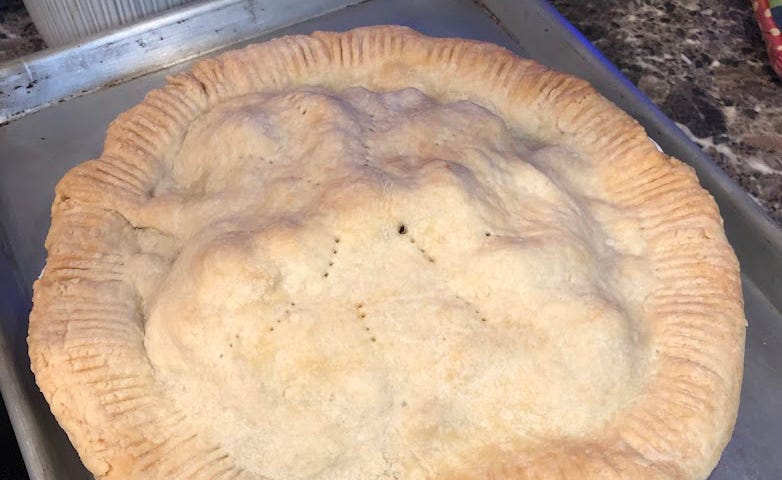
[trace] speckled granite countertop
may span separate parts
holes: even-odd
[[[45,46],[25,9],[21,0],[0,0],[0,62],[15,58],[31,52],[43,49]]]
[[[750,2],[746,0],[712,0],[708,2],[695,0],[552,0],[553,4],[634,83],[670,117],[769,213],[778,223],[782,225],[782,82],[776,77],[768,63],[761,35],[753,18]]]
[[[659,106],[778,222],[782,225],[782,81],[776,78],[768,64],[760,34],[752,16],[750,2],[746,0],[713,0],[706,2],[695,0],[551,0],[554,5],[632,81]],[[0,0],[0,62],[44,47],[20,0]]]

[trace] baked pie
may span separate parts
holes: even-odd
[[[745,324],[737,260],[725,237],[717,208],[690,168],[658,151],[636,122],[581,80],[552,71],[494,45],[469,40],[429,38],[403,27],[379,26],[345,32],[283,37],[198,62],[190,72],[177,74],[110,125],[102,156],[70,170],[56,187],[45,274],[35,283],[28,349],[39,387],[88,468],[100,479],[596,479],[704,479],[714,468],[735,424],[742,374]]]

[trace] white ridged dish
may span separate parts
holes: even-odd
[[[130,23],[142,18],[192,1],[193,0],[24,0],[25,5],[39,32],[49,47],[67,44],[88,36],[122,25]]]

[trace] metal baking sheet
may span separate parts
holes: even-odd
[[[557,69],[573,73],[591,81],[600,91],[638,119],[665,151],[695,166],[702,183],[719,202],[728,234],[741,262],[748,328],[745,374],[739,417],[734,435],[711,479],[718,480],[782,478],[782,457],[776,453],[782,437],[782,300],[782,233],[749,197],[723,173],[544,0],[486,0],[481,4],[466,0],[372,0],[292,25],[290,16],[258,15],[255,41],[287,33],[308,33],[315,30],[342,30],[357,26],[386,23],[403,24],[433,36],[457,36],[494,42]],[[112,85],[24,116],[0,128],[0,354],[0,385],[32,480],[90,479],[36,387],[29,369],[25,339],[32,283],[44,264],[43,242],[49,226],[49,210],[55,182],[70,168],[84,160],[99,156],[107,124],[119,113],[139,102],[148,90],[163,85],[165,76],[189,66],[191,60],[121,83],[116,82],[183,59],[171,53],[156,64],[139,63],[133,72],[121,72],[113,79],[102,69],[103,81]],[[187,34],[187,27],[197,32],[210,15],[202,15],[187,25],[156,18],[153,22],[173,28],[172,36],[185,52],[199,40]],[[247,38],[229,30],[214,38],[228,45]],[[220,0],[211,4],[221,8],[270,2]],[[28,101],[26,109],[35,110],[53,100],[41,94],[40,103]],[[281,2],[308,9],[320,2],[307,0]],[[246,20],[233,19],[223,11],[221,19],[248,29]],[[144,26],[125,31],[125,36],[144,35]],[[79,57],[83,52],[58,50],[52,54]],[[85,80],[81,89],[71,93],[97,88]],[[208,5],[200,4],[197,12],[208,13]],[[89,63],[80,74],[89,78]],[[177,52],[164,43],[161,51]],[[308,10],[310,17],[325,10]],[[201,51],[215,50],[215,44],[210,44]],[[322,3],[333,9],[338,2]]]
[[[280,1],[274,0],[210,0],[189,4],[112,31],[80,40],[79,44],[36,52],[20,60],[0,65],[0,125],[74,96],[80,95],[206,54],[227,45],[258,36],[260,32],[276,29],[355,4],[360,0]]]

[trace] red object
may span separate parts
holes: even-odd
[[[782,77],[782,30],[775,20],[768,0],[753,0],[752,4],[756,20],[759,25],[765,40],[770,61],[772,67],[777,74]]]

